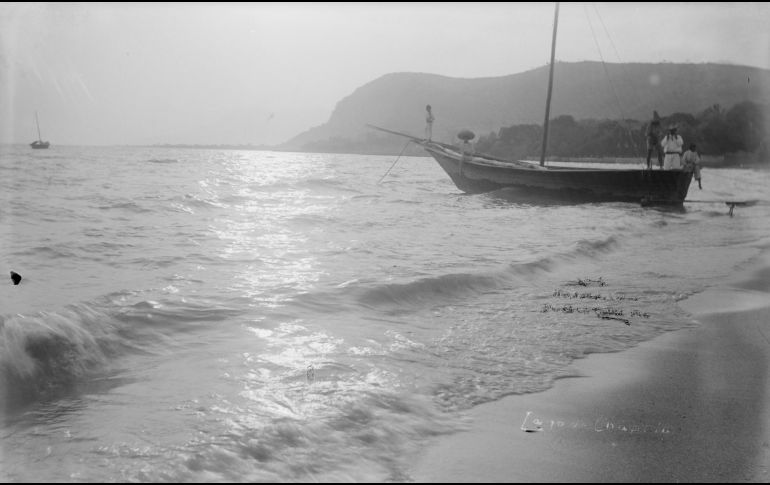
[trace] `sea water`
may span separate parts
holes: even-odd
[[[703,190],[692,184],[684,210],[649,208],[627,203],[567,204],[519,200],[509,189],[482,195],[463,195],[430,157],[403,157],[383,180],[396,157],[250,151],[127,147],[56,147],[43,151],[8,145],[0,153],[0,282],[0,370],[0,481],[409,481],[408,461],[435,436],[464,430],[466,412],[475,404],[549,388],[556,379],[574,374],[570,364],[589,353],[619,351],[658,335],[698,324],[677,302],[726,281],[731,274],[750,267],[770,244],[769,172],[737,169],[703,169]],[[755,207],[737,207],[731,218],[725,199],[760,199]],[[21,284],[13,286],[8,272],[22,274]]]

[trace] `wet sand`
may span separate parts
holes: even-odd
[[[470,410],[470,430],[438,439],[419,456],[409,473],[416,482],[770,482],[770,372],[770,284],[766,268],[722,289],[706,291],[679,304],[702,324],[698,327],[668,333],[629,350],[610,354],[594,354],[573,363],[581,377],[558,379],[553,388],[541,393],[509,397]]]

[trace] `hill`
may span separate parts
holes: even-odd
[[[298,135],[279,147],[286,150],[370,153],[398,153],[403,145],[403,140],[373,132],[364,126],[368,123],[422,136],[424,129],[425,104],[431,104],[435,117],[433,139],[452,143],[458,130],[467,128],[482,136],[504,127],[519,124],[543,124],[548,65],[525,72],[499,77],[465,79],[422,73],[394,73],[385,75],[357,89],[338,103],[327,122]],[[574,63],[556,62],[551,117],[569,115],[576,119],[625,119],[648,120],[655,109],[662,115],[700,112],[713,105],[731,106],[746,100],[764,102],[770,94],[770,70],[752,67],[723,64],[628,63],[614,64],[587,61]]]

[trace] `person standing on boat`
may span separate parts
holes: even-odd
[[[647,169],[651,170],[651,157],[653,150],[656,152],[659,166],[662,170],[663,166],[663,155],[660,143],[660,119],[658,113],[654,112],[653,120],[649,124],[646,134],[647,146]]]
[[[426,118],[425,137],[426,141],[432,141],[432,127],[434,119],[435,119],[432,113],[431,105],[426,105],[426,111],[427,113]]]
[[[688,151],[685,152],[682,158],[683,170],[693,172],[695,180],[699,181],[698,182],[699,189],[702,189],[701,180],[701,175],[700,168],[701,160],[696,148],[696,144],[691,144]]]
[[[671,125],[669,128],[669,133],[662,139],[661,144],[665,155],[663,168],[667,170],[676,169],[681,169],[680,158],[682,153],[683,141],[682,137],[678,134],[676,125]]]

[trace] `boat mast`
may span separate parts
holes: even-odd
[[[552,42],[550,66],[548,88],[547,95],[543,137],[540,161],[541,166],[545,166],[545,157],[547,144],[549,124],[550,108],[552,94],[553,78],[554,66],[555,48],[558,20],[559,2],[556,2],[555,9]]]
[[[35,111],[35,115],[37,128],[38,134],[38,140],[42,142],[42,138],[40,133],[38,117],[37,111]]]

